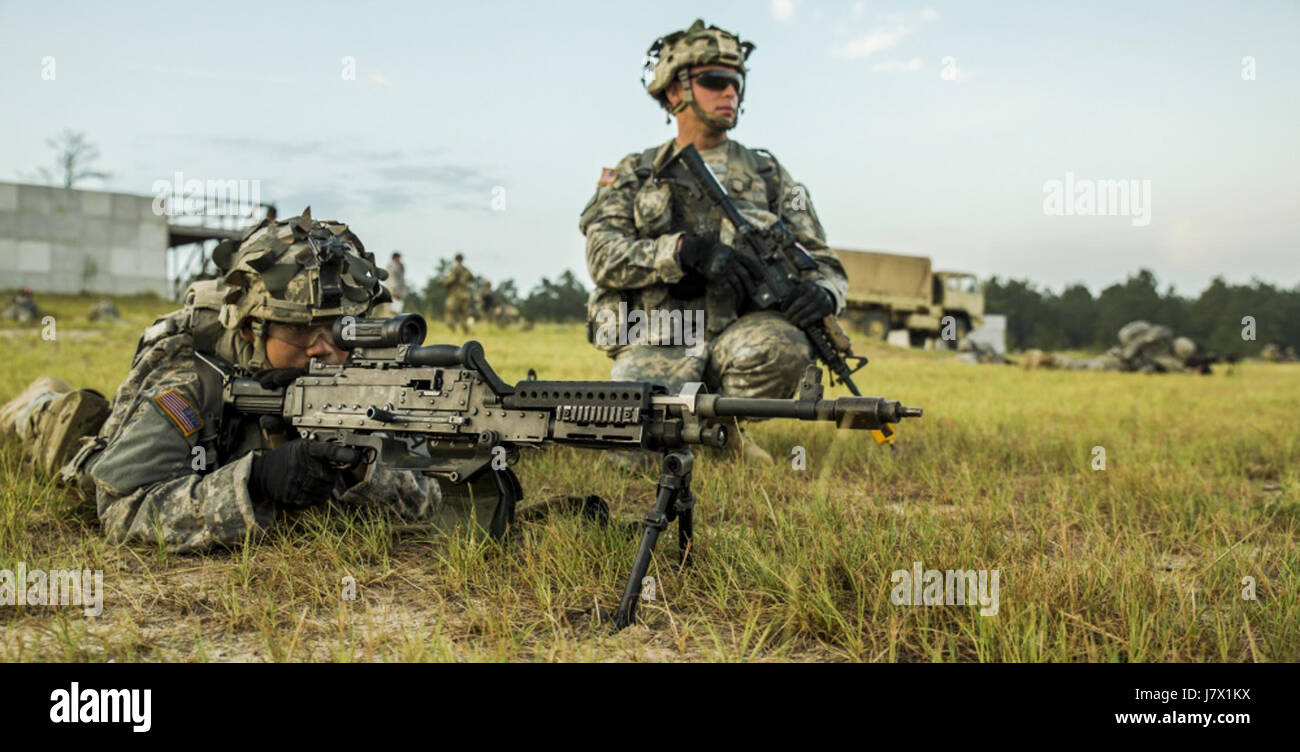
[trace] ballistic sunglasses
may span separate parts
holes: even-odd
[[[333,324],[289,324],[277,322],[268,322],[266,330],[267,336],[306,350],[314,345],[322,336],[330,346],[336,346],[333,334]]]
[[[734,86],[738,96],[743,95],[744,83],[744,76],[737,72],[728,70],[708,70],[689,76],[699,85],[711,91],[725,91],[728,86]]]

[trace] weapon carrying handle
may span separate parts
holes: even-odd
[[[466,348],[471,344],[478,345],[476,341],[460,346],[446,344],[415,347],[408,350],[406,357],[407,362],[415,365],[437,367],[446,367],[467,366]]]
[[[410,348],[406,355],[406,362],[420,366],[443,367],[462,367],[476,371],[497,395],[508,395],[514,393],[514,388],[503,381],[487,363],[483,347],[478,341],[470,341],[458,347],[454,345],[432,345]]]

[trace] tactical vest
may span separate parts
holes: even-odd
[[[682,218],[687,214],[686,208],[696,208],[695,216],[709,215],[708,227],[700,228],[703,235],[716,236],[720,213],[710,206],[702,191],[693,185],[679,180],[668,180],[672,190],[673,206],[673,223],[665,230],[655,235],[686,229]],[[781,190],[779,164],[774,155],[766,149],[743,147],[740,153],[748,156],[759,155],[751,165],[764,182],[767,210],[780,217],[779,206]],[[638,178],[640,190],[654,176],[654,161],[662,145],[644,150],[639,156],[634,171]],[[701,211],[707,207],[708,211]]]
[[[188,331],[193,338],[195,351],[214,357],[218,339],[225,329],[218,318],[223,302],[223,291],[218,280],[202,280],[191,284],[186,293],[183,308],[160,317],[142,333],[130,366],[135,369],[142,354],[160,340]],[[218,371],[201,365],[195,369],[200,381],[200,412],[204,421],[204,429],[196,441],[214,452],[213,468],[230,452],[237,439],[228,429],[223,436],[224,405],[222,400],[223,380]],[[60,479],[93,495],[93,491],[86,482],[88,472],[99,454],[107,445],[106,439],[100,436],[85,437],[71,460],[61,470]]]
[[[666,146],[662,144],[636,154],[633,170],[636,180],[636,192],[633,201],[633,219],[637,239],[651,239],[677,232],[687,232],[707,238],[719,239],[723,218],[721,211],[711,204],[701,189],[677,167],[656,176],[655,159]],[[600,311],[616,312],[637,309],[651,310],[664,306],[683,309],[703,307],[706,313],[706,328],[710,337],[719,333],[739,315],[728,298],[711,294],[704,279],[689,273],[677,282],[660,286],[623,290],[594,289],[588,303],[587,340],[613,356],[620,347],[596,343],[596,321]],[[731,174],[717,176],[727,193],[745,205],[764,209],[779,218],[782,191],[779,162],[768,150],[750,148],[737,143],[734,156],[727,145]],[[762,181],[762,188],[756,192],[753,175]]]

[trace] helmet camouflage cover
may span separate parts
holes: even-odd
[[[658,39],[648,49],[643,78],[647,92],[665,108],[675,112],[689,104],[694,105],[690,86],[689,71],[692,66],[715,64],[726,65],[736,69],[742,74],[746,73],[745,62],[754,48],[753,43],[741,41],[737,35],[714,26],[707,26],[698,18],[689,28],[674,32]],[[673,80],[682,80],[684,99],[675,110],[667,102],[666,91]]]
[[[265,363],[264,322],[310,324],[344,315],[365,316],[373,306],[390,301],[387,289],[380,283],[388,276],[345,223],[329,220],[313,220],[308,207],[300,216],[280,221],[267,220],[253,228],[238,242],[225,240],[213,251],[213,259],[223,273],[225,292],[219,318],[222,326],[231,331],[250,323],[254,333],[252,366]]]

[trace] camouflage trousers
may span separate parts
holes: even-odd
[[[470,299],[468,295],[456,294],[449,294],[445,302],[445,321],[452,330],[461,329],[465,332],[469,332],[468,321],[471,312]]]
[[[66,383],[56,378],[45,376],[36,380],[20,394],[0,408],[0,435],[16,435],[26,446],[29,455],[48,473],[54,473],[67,461],[83,437],[96,434],[109,415],[109,403],[103,396],[91,390],[76,390]]]
[[[811,345],[803,333],[778,313],[763,310],[741,316],[710,341],[696,347],[652,345],[631,345],[619,351],[611,368],[611,378],[617,380],[652,381],[666,384],[673,393],[689,382],[703,382],[710,392],[736,397],[789,398],[795,394],[805,369],[812,359]]]

